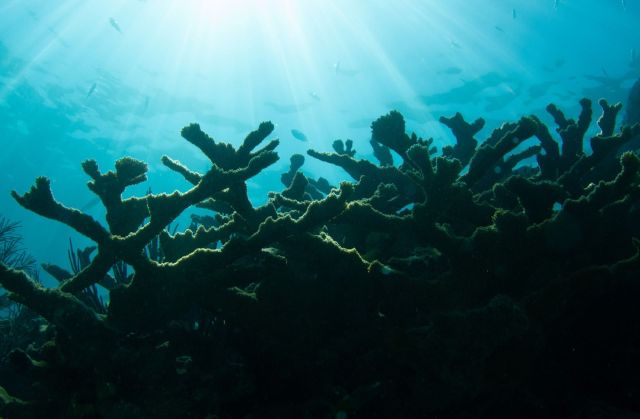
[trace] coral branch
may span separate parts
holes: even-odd
[[[87,331],[99,332],[98,331],[106,332],[104,322],[97,317],[95,313],[73,295],[57,290],[46,289],[29,279],[24,272],[10,269],[0,263],[0,284],[7,290],[13,293],[11,298],[34,309],[48,320],[69,334],[78,337]]]
[[[472,186],[488,173],[492,176],[501,174],[499,170],[502,170],[498,164],[505,155],[512,150],[522,142],[535,134],[538,128],[536,121],[530,118],[523,117],[511,130],[507,132],[499,139],[495,145],[483,144],[470,161],[468,174],[462,176],[462,180],[470,186]]]
[[[31,211],[44,217],[58,221],[71,227],[80,233],[98,243],[106,243],[109,237],[109,233],[96,221],[90,216],[85,214],[78,210],[66,207],[56,201],[51,191],[49,179],[42,177],[38,177],[35,182],[28,192],[21,196],[15,191],[11,192],[12,197],[22,206]]]
[[[163,156],[161,159],[162,163],[170,169],[180,174],[189,182],[193,185],[195,185],[199,183],[203,175],[192,171],[178,161],[170,158],[167,156]]]
[[[116,172],[110,171],[104,174],[100,174],[96,160],[88,160],[82,163],[83,170],[94,180],[88,183],[89,189],[99,196],[107,211],[107,220],[112,234],[126,235],[136,230],[148,215],[146,203],[144,199],[134,197],[122,200],[121,196],[126,187],[146,181],[147,166],[144,162],[128,157],[115,161]]]
[[[397,153],[404,159],[406,159],[406,152],[411,146],[417,144],[430,145],[430,141],[425,141],[416,137],[415,135],[409,136],[405,133],[405,122],[403,117],[398,111],[392,111],[389,113],[379,118],[371,124],[372,134],[372,140],[385,146],[393,150]],[[381,156],[381,164],[383,165],[388,162],[386,157]]]
[[[474,137],[485,125],[484,119],[479,118],[470,124],[464,120],[464,117],[458,112],[452,118],[440,117],[439,121],[443,124],[450,128],[456,138],[456,144],[452,147],[448,146],[443,148],[443,156],[459,159],[463,166],[466,166],[475,152],[478,142]]]
[[[609,103],[604,99],[600,99],[598,102],[602,109],[604,111],[597,121],[598,126],[600,127],[601,131],[598,135],[604,137],[608,137],[613,135],[616,123],[616,119],[618,114],[622,108],[622,103],[619,102],[613,105],[609,105]]]

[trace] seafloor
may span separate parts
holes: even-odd
[[[615,126],[621,106],[600,101],[599,133],[590,140],[590,152],[583,150],[584,138],[593,120],[592,102],[583,98],[576,120],[551,104],[547,109],[555,121],[553,130],[534,115],[500,126],[482,143],[475,138],[485,121],[466,122],[460,114],[440,120],[456,135],[456,145],[439,150],[429,141],[406,133],[402,114],[394,111],[373,121],[371,142],[377,162],[358,159],[352,142],[335,141],[332,154],[309,150],[309,156],[343,168],[353,180],[336,185],[303,175],[304,156],[293,155],[289,172],[282,175],[284,191],[271,193],[265,205],[256,208],[249,201],[245,182],[278,160],[276,140],[263,144],[274,126],[265,121],[236,148],[213,140],[195,124],[183,128],[182,135],[211,161],[211,170],[200,174],[165,156],[161,161],[193,186],[187,191],[122,199],[125,188],[147,180],[147,164],[129,157],[118,160],[113,171],[102,171],[94,160],[82,163],[91,188],[107,210],[108,226],[55,200],[47,178],[39,177],[29,191],[12,195],[26,209],[69,226],[96,243],[96,248],[71,250],[72,270],[46,264],[45,269],[61,281],[57,289],[44,289],[24,272],[0,266],[0,282],[15,301],[27,306],[3,328],[20,328],[21,340],[6,332],[0,374],[0,415],[9,418],[544,418],[638,417],[640,407],[640,159],[637,153],[640,124]],[[181,213],[194,206],[211,210],[210,217],[194,217],[191,230],[177,234],[169,227]],[[95,286],[109,289],[109,304],[105,304]],[[392,166],[391,150],[403,159],[400,165]]]

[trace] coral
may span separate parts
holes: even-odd
[[[577,122],[572,119],[567,119],[562,111],[552,104],[547,106],[547,110],[553,117],[558,127],[557,131],[562,139],[562,147],[561,170],[567,170],[583,153],[583,138],[591,121],[592,112],[591,101],[585,98],[580,101],[581,111]]]
[[[450,128],[456,138],[456,144],[452,147],[448,146],[443,148],[443,156],[459,160],[463,165],[467,165],[476,150],[478,142],[474,137],[485,125],[485,121],[480,118],[475,121],[471,124],[467,123],[461,113],[456,113],[453,117],[449,118],[445,117],[440,117],[440,122]]]
[[[91,264],[91,254],[96,250],[96,246],[89,246],[83,249],[74,249],[72,242],[70,238],[69,243],[68,258],[71,272],[54,264],[44,263],[41,265],[43,269],[56,280],[60,282],[67,280],[80,272]],[[106,306],[104,300],[99,294],[96,284],[95,284],[74,295],[99,314],[106,314]],[[113,268],[114,276],[107,274],[98,284],[110,290],[117,286],[126,284],[130,279],[126,273],[126,265],[120,270],[117,261]]]
[[[607,137],[612,136],[615,128],[616,120],[618,114],[622,108],[622,103],[617,103],[613,105],[609,105],[605,99],[600,99],[598,103],[603,110],[603,114],[601,116],[597,121],[597,123],[601,130],[598,136]]]
[[[305,156],[298,154],[293,154],[290,158],[290,168],[288,172],[281,175],[281,182],[287,187],[289,187],[295,175],[305,162]]]
[[[373,149],[373,153],[376,158],[379,162],[380,166],[393,166],[393,158],[389,149],[389,148],[373,140],[369,142]]]
[[[429,146],[433,140],[425,140],[418,138],[414,133],[410,136],[405,133],[405,122],[403,117],[398,111],[391,111],[390,113],[379,118],[371,124],[372,134],[372,140],[394,151],[404,159],[406,159],[406,152],[411,146],[417,144],[425,145]],[[383,157],[380,161],[382,165],[388,163],[387,158]]]
[[[17,414],[18,415],[23,412],[27,409],[27,403],[21,400],[14,397],[10,396],[4,388],[0,386],[0,411],[5,412],[11,415]]]
[[[530,118],[524,117],[518,123],[506,125],[494,131],[491,137],[486,141],[482,145],[473,156],[469,163],[469,171],[461,178],[469,187],[474,187],[476,183],[483,181],[484,185],[495,183],[495,179],[503,177],[505,172],[503,157],[508,153],[515,149],[518,145],[535,134],[536,130],[536,123]]]
[[[304,155],[291,155],[289,170],[280,177],[285,190],[270,193],[266,203],[255,208],[248,199],[246,182],[277,161],[277,140],[264,143],[274,127],[265,121],[237,147],[214,140],[193,123],[182,130],[182,138],[197,147],[212,163],[207,173],[198,173],[165,155],[162,163],[185,179],[189,190],[121,199],[125,189],[146,179],[147,164],[128,157],[116,161],[115,170],[102,173],[92,159],[82,164],[91,188],[107,209],[107,226],[78,210],[66,207],[54,198],[49,180],[41,176],[27,193],[11,193],[24,208],[67,225],[95,242],[97,247],[72,253],[72,272],[50,266],[46,269],[62,281],[56,289],[46,289],[30,280],[28,273],[0,266],[0,283],[14,298],[49,321],[47,336],[39,345],[12,352],[0,365],[0,414],[26,418],[35,411],[55,412],[55,417],[334,417],[477,417],[514,416],[526,411],[535,417],[567,416],[597,398],[613,410],[640,410],[633,396],[640,360],[637,319],[640,218],[640,158],[630,148],[640,125],[626,126],[615,132],[620,106],[601,101],[600,133],[590,139],[591,153],[582,150],[592,116],[591,101],[583,100],[577,122],[552,105],[547,108],[557,125],[555,134],[533,114],[495,128],[484,142],[476,139],[485,121],[466,122],[460,113],[440,121],[452,130],[457,143],[438,154],[431,141],[405,132],[404,118],[395,110],[373,122],[371,146],[379,165],[356,157],[353,141],[335,141],[332,152],[308,151],[308,156],[341,168],[352,178],[336,187],[303,173]],[[94,286],[103,286],[110,299],[105,313],[87,302],[82,293]],[[178,232],[170,227],[181,213],[195,206],[211,215],[193,216],[191,228]],[[403,159],[394,166],[390,149]],[[585,371],[594,371],[598,376],[584,380]]]
[[[23,305],[11,300],[5,290],[0,290],[0,360],[7,356],[11,351],[20,348],[25,348],[34,341],[38,341],[40,336],[39,329],[42,324],[41,318],[33,311]],[[40,281],[36,261],[23,247],[22,237],[19,233],[20,223],[11,221],[0,215],[0,265],[27,272],[31,280],[35,282]],[[7,402],[13,404],[15,400],[9,397]],[[0,388],[0,399],[4,389]],[[18,402],[18,406],[23,405]]]
[[[349,139],[344,142],[341,140],[335,140],[332,145],[332,146],[336,153],[340,154],[344,154],[349,156],[352,157],[354,156],[356,152],[353,148],[353,141]]]

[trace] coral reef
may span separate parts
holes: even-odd
[[[16,348],[26,348],[31,342],[40,340],[39,328],[42,324],[41,318],[30,309],[11,300],[6,292],[0,289],[0,359],[6,357],[9,352]],[[5,217],[0,215],[0,264],[19,270],[26,271],[33,282],[39,280],[36,261],[23,247],[22,237],[19,231],[21,225],[17,222],[11,221]]]
[[[481,118],[470,124],[461,114],[440,118],[457,140],[439,154],[431,140],[406,133],[403,115],[394,111],[372,122],[371,145],[378,164],[358,158],[352,141],[335,141],[331,153],[309,150],[308,156],[342,168],[353,180],[333,187],[323,178],[315,180],[303,174],[304,156],[292,155],[290,170],[282,175],[283,192],[271,192],[265,205],[254,207],[248,199],[246,181],[277,161],[277,139],[263,145],[274,126],[265,121],[237,148],[214,140],[193,123],[182,130],[182,137],[201,151],[212,163],[207,173],[197,173],[165,155],[161,161],[191,185],[187,191],[121,198],[127,187],[146,180],[147,164],[129,157],[117,160],[114,171],[101,172],[94,160],[81,165],[91,179],[88,185],[107,209],[107,225],[54,199],[48,178],[40,177],[26,194],[12,193],[17,202],[28,210],[70,226],[97,245],[78,254],[72,273],[49,267],[60,279],[59,287],[45,290],[25,273],[0,264],[0,283],[12,297],[49,321],[47,340],[12,352],[0,364],[0,415],[11,417],[119,418],[140,417],[298,418],[303,417],[590,417],[599,412],[640,412],[636,394],[639,387],[640,350],[638,269],[640,265],[640,157],[627,146],[640,132],[640,124],[615,129],[620,106],[601,101],[600,133],[590,140],[591,154],[582,149],[594,110],[585,98],[576,121],[551,104],[547,109],[557,125],[556,135],[535,115],[496,128],[484,142],[474,138],[485,124]],[[167,227],[191,206],[213,212],[211,216],[192,217],[192,228],[178,234]],[[96,286],[108,287],[109,301],[104,312],[88,300],[86,290]],[[108,280],[116,266],[122,281]],[[402,161],[394,166],[392,152]]]

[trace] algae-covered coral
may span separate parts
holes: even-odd
[[[380,164],[356,158],[353,142],[335,142],[333,153],[308,150],[309,156],[343,168],[352,179],[332,189],[325,179],[310,179],[301,172],[304,156],[291,157],[291,170],[282,176],[285,191],[271,193],[265,205],[254,207],[248,199],[246,181],[277,161],[277,140],[262,146],[274,127],[265,121],[237,147],[215,141],[194,124],[182,129],[182,135],[212,162],[207,173],[197,173],[165,155],[161,161],[193,186],[186,191],[122,199],[124,189],[147,179],[147,164],[128,157],[117,160],[114,171],[101,172],[95,160],[82,163],[90,188],[107,208],[107,226],[55,200],[47,178],[38,178],[28,193],[12,195],[25,209],[66,224],[95,242],[98,251],[88,265],[52,290],[31,282],[26,273],[0,266],[0,282],[13,298],[43,316],[54,330],[46,344],[15,351],[1,364],[0,412],[10,417],[94,417],[423,417],[580,416],[597,409],[637,410],[640,358],[638,304],[640,158],[624,146],[640,133],[640,124],[614,131],[619,106],[601,101],[600,133],[590,140],[592,153],[584,153],[583,141],[592,119],[591,102],[584,99],[576,121],[551,104],[548,109],[557,126],[555,136],[536,115],[496,128],[484,142],[475,138],[485,121],[466,122],[461,114],[441,119],[458,141],[438,154],[432,140],[406,134],[403,116],[395,111],[373,121],[371,142]],[[135,271],[129,283],[111,287],[107,312],[101,314],[78,298],[83,289],[102,282],[114,264],[124,262]],[[165,228],[193,205],[215,213],[183,233],[171,234]],[[153,258],[144,248],[155,239],[160,247]],[[393,167],[390,150],[401,156],[401,164]],[[519,164],[536,157],[535,167]]]

